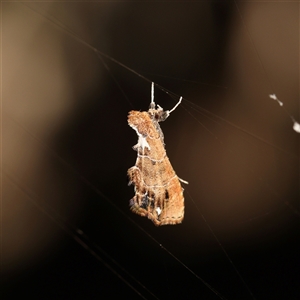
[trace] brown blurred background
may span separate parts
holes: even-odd
[[[146,234],[152,236],[227,299],[299,299],[299,263],[299,135],[293,132],[290,117],[267,94],[276,93],[289,113],[299,120],[299,3],[237,2],[240,14],[235,4],[222,2],[159,2],[49,3],[2,3],[2,160],[3,166],[2,189],[2,275],[3,299],[13,299],[21,294],[35,299],[131,299],[140,298],[138,294],[113,273],[112,268],[148,299],[155,299],[125,272],[130,273],[160,299],[216,299],[220,297],[184,268]],[[157,228],[148,220],[132,214],[127,207],[134,189],[127,186],[126,170],[135,163],[136,152],[131,149],[137,139],[135,132],[127,126],[127,113],[131,110],[148,110],[151,80],[175,94],[171,97],[157,87],[155,91],[155,101],[166,109],[171,109],[181,94],[185,99],[180,107],[161,126],[164,132],[167,153],[178,176],[190,182],[185,188],[186,212],[182,225]],[[227,251],[254,296],[247,290],[203,220],[202,214]],[[117,60],[143,76],[138,76],[91,49],[90,45]],[[97,253],[98,257],[82,246],[83,241]],[[127,272],[115,265],[111,259],[121,264]]]

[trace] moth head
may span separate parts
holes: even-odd
[[[169,115],[169,111],[164,111],[162,107],[158,105],[157,104],[157,109],[151,107],[152,102],[148,111],[149,116],[150,114],[151,119],[156,121],[157,122],[161,122],[166,120]]]

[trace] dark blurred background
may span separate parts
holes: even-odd
[[[267,94],[274,93],[284,102],[284,108],[299,121],[299,4],[288,2],[128,2],[72,3],[2,3],[2,242],[1,273],[2,299],[14,299],[20,296],[35,299],[117,299],[177,299],[299,299],[299,136],[293,130],[289,115]],[[137,140],[136,133],[126,124],[129,110],[147,110],[150,102],[150,81],[156,82],[155,101],[165,109],[171,109],[182,94],[184,101],[161,126],[164,132],[167,153],[178,176],[190,182],[185,188],[185,219],[181,225],[156,227],[148,220],[129,212],[129,200],[134,194],[133,188],[127,186],[126,170],[135,164],[136,154],[132,149]],[[212,229],[233,262],[224,253],[208,226]],[[121,62],[125,67],[113,61],[109,57]],[[234,271],[236,266],[243,280]]]

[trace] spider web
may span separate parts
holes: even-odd
[[[299,136],[292,130],[291,115],[298,119],[299,99],[299,3],[246,2],[235,5],[220,3],[178,2],[123,2],[7,3],[2,4],[2,232],[2,283],[5,288],[4,299],[21,293],[33,298],[66,299],[70,298],[191,299],[295,299],[299,296],[297,263],[299,248],[297,238],[299,226]],[[150,102],[150,81],[156,82],[155,101],[165,109],[171,109],[182,94],[183,102],[161,126],[164,133],[167,153],[178,176],[190,182],[185,188],[185,219],[181,225],[157,228],[148,220],[132,214],[127,206],[134,191],[126,185],[126,170],[134,164],[136,154],[131,148],[136,142],[136,135],[127,125],[128,110],[147,110]],[[283,101],[286,112],[267,96],[274,93]]]

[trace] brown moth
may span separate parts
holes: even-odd
[[[181,223],[184,217],[184,204],[183,189],[180,182],[188,183],[180,179],[176,174],[167,156],[164,146],[164,137],[160,127],[159,122],[164,121],[176,107],[180,104],[182,97],[172,110],[168,111],[164,111],[158,104],[156,109],[153,96],[154,85],[152,82],[152,97],[149,110],[146,112],[130,111],[128,117],[128,123],[136,132],[138,136],[138,143],[132,148],[137,151],[136,165],[128,169],[129,185],[134,183],[135,189],[135,195],[130,201],[130,209],[135,213],[142,216],[147,216],[156,226]]]

